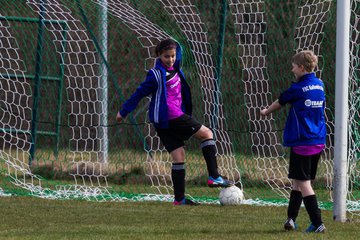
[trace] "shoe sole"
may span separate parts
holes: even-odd
[[[208,187],[213,188],[218,187],[222,187],[224,188],[229,187],[234,185],[230,185],[226,184],[228,185],[222,184],[208,184]]]
[[[201,205],[198,203],[196,204],[173,204],[173,206],[197,206]]]
[[[292,220],[287,219],[285,223],[284,224],[284,229],[288,231],[292,231],[297,229],[297,224]]]
[[[215,187],[220,187],[225,188],[230,187],[234,185],[233,183],[221,184],[223,183],[218,183],[214,181],[214,182],[209,184],[208,182],[208,187],[214,188]]]
[[[285,224],[284,227],[284,229],[288,231],[292,231],[296,229],[291,225],[289,224]]]
[[[186,203],[177,203],[173,202],[173,206],[197,206],[201,204],[196,202],[190,201],[192,202],[188,201],[184,202]]]

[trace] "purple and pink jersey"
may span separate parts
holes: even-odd
[[[174,119],[179,117],[184,114],[182,110],[181,109],[182,102],[181,91],[181,80],[177,72],[174,71],[174,68],[168,68],[166,73],[167,75],[166,87],[167,93],[167,99],[168,115],[168,119]]]
[[[304,146],[296,146],[292,147],[292,149],[296,154],[304,156],[314,155],[320,153],[325,147],[325,145],[323,144],[318,144],[320,145]]]

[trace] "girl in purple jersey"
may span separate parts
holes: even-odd
[[[184,142],[193,136],[201,141],[201,147],[206,163],[209,176],[207,182],[209,187],[229,187],[232,183],[220,176],[217,168],[216,149],[212,131],[208,128],[198,122],[191,116],[192,112],[192,107],[190,89],[180,68],[181,52],[179,44],[175,41],[171,39],[165,39],[156,46],[156,54],[158,57],[155,67],[149,71],[144,82],[142,82],[135,92],[123,105],[121,110],[117,113],[116,120],[119,122],[135,109],[141,99],[151,94],[151,99],[149,107],[149,118],[154,126],[161,141],[173,159],[171,174],[174,191],[174,205],[197,205],[197,203],[185,197],[185,157]]]

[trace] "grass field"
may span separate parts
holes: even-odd
[[[139,239],[169,240],[174,239],[203,239],[207,240],[242,239],[337,239],[359,239],[360,231],[359,222],[341,223],[332,221],[332,211],[323,211],[323,218],[328,231],[324,234],[309,234],[303,233],[309,222],[304,208],[302,208],[298,220],[300,230],[292,232],[283,231],[283,222],[286,216],[286,207],[264,207],[244,205],[236,206],[204,205],[192,207],[188,206],[174,206],[170,203],[158,202],[96,202],[65,200],[49,200],[32,197],[9,196],[11,197],[0,197],[1,216],[0,221],[0,239],[130,239],[134,240]]]

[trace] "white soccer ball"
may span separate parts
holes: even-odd
[[[239,205],[244,198],[244,195],[242,190],[235,186],[229,186],[231,187],[224,188],[220,191],[219,198],[220,204],[223,205]]]

